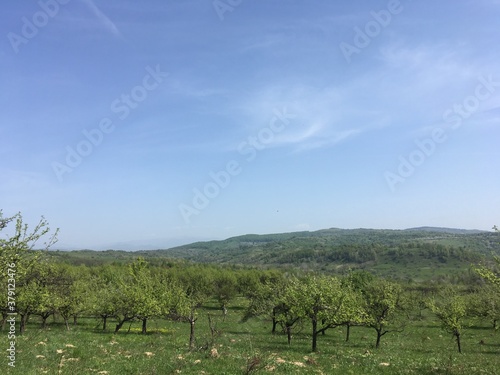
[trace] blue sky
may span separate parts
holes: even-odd
[[[148,0],[43,0],[5,3],[0,18],[0,77],[2,110],[0,114],[0,206],[5,216],[21,211],[27,222],[34,224],[42,214],[60,233],[58,247],[87,248],[125,248],[166,247],[201,239],[219,239],[241,234],[360,227],[397,229],[427,225],[489,230],[500,221],[499,127],[500,115],[499,0],[418,1],[348,1]]]

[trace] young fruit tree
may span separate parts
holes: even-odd
[[[500,257],[496,256],[494,259],[495,263],[493,267],[488,267],[481,265],[474,268],[475,271],[487,284],[480,293],[482,297],[483,301],[480,302],[479,314],[489,318],[495,330],[498,328],[497,323],[500,319]],[[500,241],[500,233],[498,228],[495,225],[493,228],[496,233],[497,241]]]
[[[482,320],[486,320],[492,327],[495,331],[499,329],[500,315],[500,294],[498,289],[494,285],[486,284],[475,290],[469,301],[471,315],[476,317]]]
[[[44,272],[42,258],[44,254],[40,251],[34,251],[36,245],[45,251],[57,241],[58,229],[51,236],[47,220],[42,217],[32,230],[24,221],[20,212],[10,217],[4,217],[0,209],[0,233],[4,230],[8,232],[6,238],[0,238],[0,284],[4,290],[8,290],[8,295],[0,299],[3,319],[5,319],[5,314],[9,312],[16,312],[22,317],[18,332],[23,333],[30,315],[40,311],[41,305],[45,305],[42,300],[48,293],[46,284],[36,276]],[[44,244],[37,245],[39,241],[48,236],[48,238]],[[12,223],[14,227],[8,227]]]
[[[469,316],[468,311],[467,302],[469,298],[461,293],[453,287],[446,287],[434,298],[428,301],[430,310],[434,313],[441,323],[443,329],[447,332],[451,333],[456,340],[458,352],[462,354],[461,338],[465,324],[465,319]]]
[[[161,290],[158,278],[154,277],[148,266],[148,263],[142,258],[138,258],[135,262],[129,265],[130,283],[128,290],[129,294],[135,303],[135,317],[142,322],[142,334],[147,334],[147,320],[160,316],[161,312],[162,312],[159,294]]]
[[[396,283],[382,279],[376,279],[369,284],[363,289],[364,305],[366,319],[365,324],[369,327],[373,328],[376,332],[376,340],[375,347],[379,348],[382,337],[390,332],[401,332],[404,328],[408,319],[406,312],[406,302],[404,296],[402,287]]]
[[[107,322],[109,318],[116,317],[120,308],[120,298],[118,276],[121,268],[114,266],[100,266],[91,270],[88,285],[88,289],[90,292],[85,297],[84,303],[86,311],[92,316],[102,321],[102,329],[104,332],[107,328]]]
[[[283,324],[281,313],[285,307],[283,299],[285,293],[289,287],[289,281],[281,274],[260,273],[260,277],[255,275],[255,279],[251,284],[247,282],[244,293],[249,302],[248,306],[242,319],[242,323],[252,317],[261,316],[268,318],[272,321],[272,334],[276,334],[276,328],[279,324]]]
[[[312,327],[312,340],[311,347],[313,352],[317,351],[317,345],[318,335],[326,332],[328,329],[343,325],[351,321],[359,321],[363,313],[361,306],[357,305],[359,300],[355,298],[353,289],[344,285],[341,280],[335,277],[319,276],[308,276],[302,280],[295,279],[291,281],[291,294],[287,303],[291,308],[291,312],[296,315],[310,320]]]
[[[217,300],[222,312],[223,316],[223,320],[225,320],[227,313],[227,307],[230,301],[236,296],[237,292],[237,279],[233,271],[225,269],[214,270],[213,281],[214,295]]]
[[[213,294],[212,278],[209,272],[201,267],[189,267],[171,274],[172,278],[171,288],[176,290],[172,295],[171,307],[168,316],[174,320],[188,322],[190,325],[189,349],[194,349],[196,340],[195,333],[195,325],[198,319],[198,311],[201,307],[203,303],[207,301]]]

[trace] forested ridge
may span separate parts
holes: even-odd
[[[467,231],[450,229],[429,228],[407,230],[390,230],[356,229],[352,230],[330,229],[313,232],[298,232],[264,235],[244,235],[220,241],[199,242],[164,250],[127,252],[118,250],[96,251],[51,252],[50,255],[69,264],[100,264],[111,261],[122,262],[141,256],[153,263],[181,260],[194,262],[272,268],[297,268],[306,271],[316,271],[332,274],[341,274],[351,269],[361,269],[380,276],[403,279],[426,280],[433,277],[457,275],[467,271],[471,264],[482,262],[491,262],[493,255],[500,255],[500,246],[496,240],[497,234],[492,232]]]

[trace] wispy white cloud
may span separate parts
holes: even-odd
[[[426,134],[437,126],[444,127],[450,126],[443,123],[443,114],[455,105],[471,95],[474,95],[474,91],[478,84],[478,78],[492,75],[497,81],[499,76],[487,61],[473,54],[471,46],[460,42],[445,45],[440,43],[420,43],[418,46],[400,42],[387,45],[381,49],[381,58],[386,70],[393,69],[397,70],[398,74],[394,76],[398,86],[391,84],[385,86],[399,95],[393,95],[395,107],[399,107],[403,116],[407,118],[408,123],[413,120],[403,113],[412,113],[419,123],[414,123],[408,131],[408,137]],[[494,95],[489,99],[481,104],[480,111],[486,111],[499,105],[498,95]]]
[[[299,144],[295,151],[300,152],[326,147],[335,145],[348,139],[353,138],[357,136],[362,133],[362,129],[352,129],[348,130],[335,132],[327,136],[315,137],[310,139],[306,142]]]
[[[176,79],[172,78],[169,82],[168,93],[170,94],[181,95],[188,98],[205,98],[224,94],[228,93],[228,90],[219,88],[209,87],[200,87],[194,83],[188,82],[184,80]]]
[[[286,107],[287,112],[295,116],[282,132],[276,133],[272,143],[266,147],[289,147],[294,152],[302,152],[320,148],[330,147],[361,135],[365,132],[387,126],[390,121],[389,117],[382,111],[374,110],[373,107],[356,101],[357,85],[350,85],[343,86],[322,88],[322,89],[304,85],[296,85],[270,86],[255,93],[241,106],[241,111],[245,113],[245,117],[253,120],[241,129],[252,135],[267,126],[274,110]]]
[[[420,82],[423,78],[425,84],[441,85],[451,81],[462,81],[462,80],[475,77],[477,70],[467,55],[471,52],[468,45],[462,42],[449,45],[439,43],[435,44],[421,44],[414,46],[407,42],[398,41],[387,44],[380,48],[380,58],[388,68],[401,70],[404,72],[412,72],[416,82]],[[432,77],[432,81],[428,80]]]
[[[121,34],[115,23],[100,10],[94,2],[93,0],[81,0],[92,12],[98,20],[101,26],[117,37],[121,37]]]

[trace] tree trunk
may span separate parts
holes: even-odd
[[[122,327],[125,322],[125,320],[120,320],[116,326],[115,329],[114,333],[117,333]]]
[[[131,321],[134,319],[134,316],[125,316],[123,319],[119,320],[118,324],[116,326],[114,333],[117,333],[122,327],[126,322]],[[130,330],[130,327],[129,328]]]
[[[75,313],[75,315],[73,315],[73,325],[75,326],[77,325],[77,321],[78,317]]]
[[[317,328],[317,320],[313,318],[312,321],[312,352],[316,352],[317,348],[317,333],[318,335]]]
[[[287,337],[288,345],[291,345],[291,326],[286,326]]]
[[[211,345],[213,345],[214,341],[215,335],[217,331],[215,327],[212,322],[211,316],[209,313],[207,314],[209,327],[211,335]]]
[[[25,332],[27,322],[29,318],[29,313],[25,313],[27,314],[20,314],[21,318],[20,324],[19,331],[21,335]]]
[[[147,318],[143,318],[142,321],[142,330],[141,332],[142,334],[146,334],[147,332]]]
[[[273,316],[272,323],[272,334],[274,335],[276,332],[276,328],[278,323],[274,317]]]
[[[1,330],[3,331],[5,327],[6,322],[8,317],[8,314],[6,312],[2,312],[2,313]]]
[[[461,348],[460,334],[459,332],[455,332],[456,341],[457,341],[458,352],[461,353],[462,353]]]
[[[227,315],[227,313],[228,311],[225,305],[225,303],[222,307],[223,317],[223,321],[224,323]]]
[[[274,335],[276,332],[276,327],[278,323],[276,319],[276,307],[273,308],[272,317],[272,334]]]
[[[352,326],[348,323],[346,326],[346,340],[344,341],[348,342],[350,337],[350,326]]]
[[[106,330],[107,322],[107,317],[105,314],[103,317],[102,315],[103,323],[103,328],[102,328],[104,332]]]
[[[69,324],[69,320],[67,316],[66,316],[64,317],[63,317],[65,324],[67,332],[68,331],[70,330]]]
[[[42,323],[41,328],[44,329],[45,329],[47,324],[46,323],[48,317],[50,317],[44,314],[41,315],[42,321]]]
[[[376,331],[377,333],[376,348],[379,348],[382,335],[382,330],[377,329]]]
[[[189,320],[190,326],[190,331],[189,348],[192,350],[194,348],[195,342],[195,325],[196,319],[193,319],[192,316]]]

